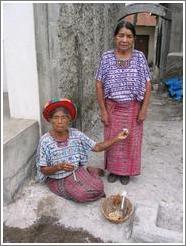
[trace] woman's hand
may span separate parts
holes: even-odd
[[[140,110],[137,118],[137,121],[139,124],[143,122],[146,118],[146,111],[142,110]]]
[[[109,119],[108,114],[106,110],[105,110],[101,112],[101,120],[104,125],[107,126],[109,125]]]
[[[137,118],[137,121],[139,124],[143,122],[146,118],[147,110],[149,105],[151,92],[151,85],[150,81],[147,81],[146,86],[146,90],[143,102]]]
[[[106,150],[113,145],[113,144],[125,139],[128,135],[129,134],[128,129],[123,129],[123,131],[119,133],[119,134],[112,138],[104,141],[105,142],[97,143],[96,144],[93,148],[92,151],[99,152]]]
[[[74,166],[72,164],[64,163],[60,163],[54,166],[41,166],[40,171],[41,169],[41,172],[45,175],[51,175],[61,170],[68,171],[66,172],[72,171],[74,170]]]
[[[117,137],[119,140],[123,140],[123,139],[127,138],[127,137],[129,133],[128,129],[123,129],[123,131],[118,134]]]
[[[63,170],[69,172],[74,170],[74,166],[72,164],[64,163],[61,163],[57,164],[57,166],[58,172],[59,170]]]

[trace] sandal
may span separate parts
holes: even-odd
[[[108,182],[113,183],[117,180],[118,176],[114,174],[110,173],[107,178]]]
[[[131,176],[120,176],[120,181],[123,185],[127,185],[129,183],[130,177]]]

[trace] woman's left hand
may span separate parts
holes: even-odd
[[[58,170],[63,170],[69,172],[74,170],[74,165],[67,163],[59,163],[58,165],[57,163]]]
[[[137,121],[139,124],[143,122],[146,118],[146,111],[140,110],[139,115],[138,113]]]

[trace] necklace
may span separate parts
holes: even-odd
[[[68,145],[68,141],[69,135],[68,134],[62,137],[57,136],[55,133],[56,132],[50,131],[50,135],[52,136],[56,143],[58,147],[63,147]]]
[[[130,65],[131,59],[132,56],[128,58],[119,58],[118,55],[119,55],[117,51],[115,51],[116,64],[117,66],[122,68],[126,68]]]
[[[117,59],[116,63],[117,65],[117,66],[125,68],[129,66],[130,64],[130,59]]]
[[[68,143],[67,138],[66,140],[60,141],[56,141],[57,145],[57,147],[60,147],[58,148],[63,147],[64,147],[68,145]]]

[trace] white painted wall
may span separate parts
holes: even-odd
[[[3,29],[4,57],[3,61],[5,69],[3,69],[4,73],[4,78],[6,79],[5,86],[5,90],[7,88],[9,97],[10,113],[11,117],[29,119],[34,119],[40,121],[39,100],[38,79],[36,61],[35,36],[34,29],[33,3],[9,3],[3,2],[2,6],[3,14]]]

